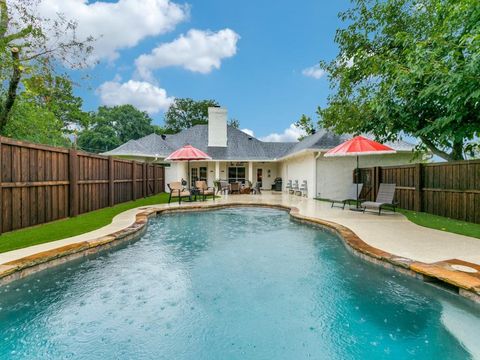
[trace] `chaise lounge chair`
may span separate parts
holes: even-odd
[[[308,193],[308,191],[307,180],[304,180],[298,191],[301,196],[307,197]]]
[[[345,209],[346,204],[350,204],[350,202],[355,201],[356,203],[357,199],[357,184],[353,183],[355,184],[352,184],[350,189],[346,198],[342,200],[335,199],[331,199],[332,204],[331,205],[332,209],[334,207],[340,207],[343,209]],[[359,196],[361,192],[363,187],[363,183],[359,183],[358,186],[358,194]],[[340,206],[334,204],[336,204],[343,204]]]
[[[170,191],[170,193],[168,203],[170,203],[172,198],[178,198],[179,204],[181,204],[181,203],[182,198],[188,198],[190,202],[191,200],[191,192],[183,187],[181,182],[173,182],[169,184],[167,184],[167,185]]]
[[[292,188],[290,190],[290,194],[296,194],[299,190],[298,180],[295,180],[293,183]]]
[[[394,199],[396,184],[391,184],[381,183],[378,192],[375,202],[369,201],[362,202],[361,206],[364,213],[366,209],[373,210],[378,210],[378,215],[380,215],[382,210],[386,207],[391,208],[395,213],[397,204]]]
[[[290,192],[292,188],[292,180],[288,180],[287,185],[286,183],[285,190],[286,192]]]
[[[201,200],[205,201],[207,196],[212,195],[214,201],[215,199],[215,189],[211,187],[208,187],[208,185],[206,181],[197,181],[196,180],[195,185],[199,192],[199,195],[201,195],[203,199]]]

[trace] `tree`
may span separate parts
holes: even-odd
[[[301,129],[305,132],[306,136],[300,136],[297,141],[300,141],[307,136],[315,134],[316,130],[315,124],[313,123],[312,119],[304,114],[303,114],[299,120],[294,124],[297,128]]]
[[[69,146],[72,142],[65,136],[63,122],[56,117],[54,113],[49,110],[45,107],[39,105],[23,93],[18,96],[11,113],[10,118],[3,132],[5,136],[31,142],[57,146]]]
[[[85,150],[93,152],[102,152],[110,150],[130,140],[135,140],[155,132],[155,128],[152,124],[152,120],[146,112],[141,111],[130,105],[124,105],[111,107],[102,106],[98,108],[97,112],[91,114],[84,130],[79,133],[78,140],[79,147]]]
[[[214,100],[204,100],[198,101],[188,98],[176,98],[172,105],[169,108],[165,115],[165,121],[166,129],[170,130],[176,133],[182,130],[196,125],[203,124],[203,125],[208,124],[208,107],[216,107],[220,105]]]
[[[338,30],[335,39],[339,47],[339,55],[330,62],[321,62],[320,66],[327,71],[334,94],[329,97],[328,107],[318,109],[321,126],[333,129],[338,133],[371,133],[380,141],[395,140],[405,134],[419,138],[421,142],[420,149],[426,149],[447,160],[465,159],[465,154],[475,148],[480,129],[480,22],[480,8],[477,0],[353,0],[354,7],[339,16],[349,24],[346,28]]]
[[[71,68],[80,68],[87,65],[87,57],[92,50],[90,44],[93,39],[88,37],[85,41],[78,41],[75,34],[76,24],[60,16],[54,19],[39,18],[36,14],[37,0],[16,0],[12,1],[0,0],[0,83],[2,95],[0,106],[0,135],[4,131],[17,98],[18,92],[27,80],[35,78],[37,83],[43,80],[49,81],[54,77],[55,69],[61,64],[66,64]]]
[[[71,81],[66,76],[52,75],[48,74],[42,77],[34,76],[24,80],[24,89],[23,96],[30,98],[30,102],[34,102],[39,106],[43,107],[54,114],[57,119],[63,124],[63,131],[70,134],[74,128],[78,126],[85,126],[89,119],[88,115],[82,108],[83,102],[82,98],[78,97],[73,94],[73,86]],[[30,119],[24,119],[27,121]]]
[[[237,119],[233,118],[229,120],[228,125],[238,129],[240,126],[240,121]]]

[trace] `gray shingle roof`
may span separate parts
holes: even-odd
[[[274,160],[306,150],[327,150],[336,146],[348,139],[350,135],[336,135],[326,130],[319,130],[316,134],[309,136],[298,142],[263,142],[231,126],[227,126],[227,147],[208,147],[208,125],[197,125],[175,134],[163,136],[152,134],[137,140],[131,140],[117,148],[105,153],[107,155],[166,157],[175,150],[187,144],[191,145],[205,152],[214,159],[219,160]],[[398,151],[410,151],[414,145],[400,141],[388,144]]]

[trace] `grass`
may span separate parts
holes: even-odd
[[[426,213],[422,212],[418,212],[397,208],[397,211],[405,215],[407,219],[416,224],[422,226],[447,232],[468,236],[478,238],[480,239],[480,224],[478,224],[462,221]],[[330,202],[331,200],[321,198],[317,198],[317,200]]]
[[[478,238],[480,239],[480,224],[477,224],[448,218],[444,217],[421,212],[409,211],[411,210],[398,209],[398,211],[405,215],[409,220],[418,225],[439,230],[468,236]]]
[[[0,253],[57,240],[82,234],[102,227],[111,223],[112,219],[118,214],[125,211],[136,207],[166,203],[168,202],[168,194],[159,194],[147,198],[137,199],[139,200],[124,203],[111,207],[98,210],[77,216],[78,217],[64,219],[6,233],[0,235]]]

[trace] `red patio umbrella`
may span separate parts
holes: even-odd
[[[369,139],[362,136],[357,136],[339,145],[325,153],[324,157],[349,156],[356,156],[357,191],[356,192],[357,196],[356,203],[356,209],[351,210],[359,210],[358,176],[359,172],[359,156],[364,155],[369,155],[392,154],[397,152],[395,150],[383,144],[374,141]]]
[[[201,160],[211,160],[211,157],[202,151],[190,145],[186,145],[179,149],[178,149],[169,155],[165,160],[170,161],[187,161],[188,165],[188,180],[189,187],[191,187],[190,174],[190,167],[189,165],[190,161]]]

